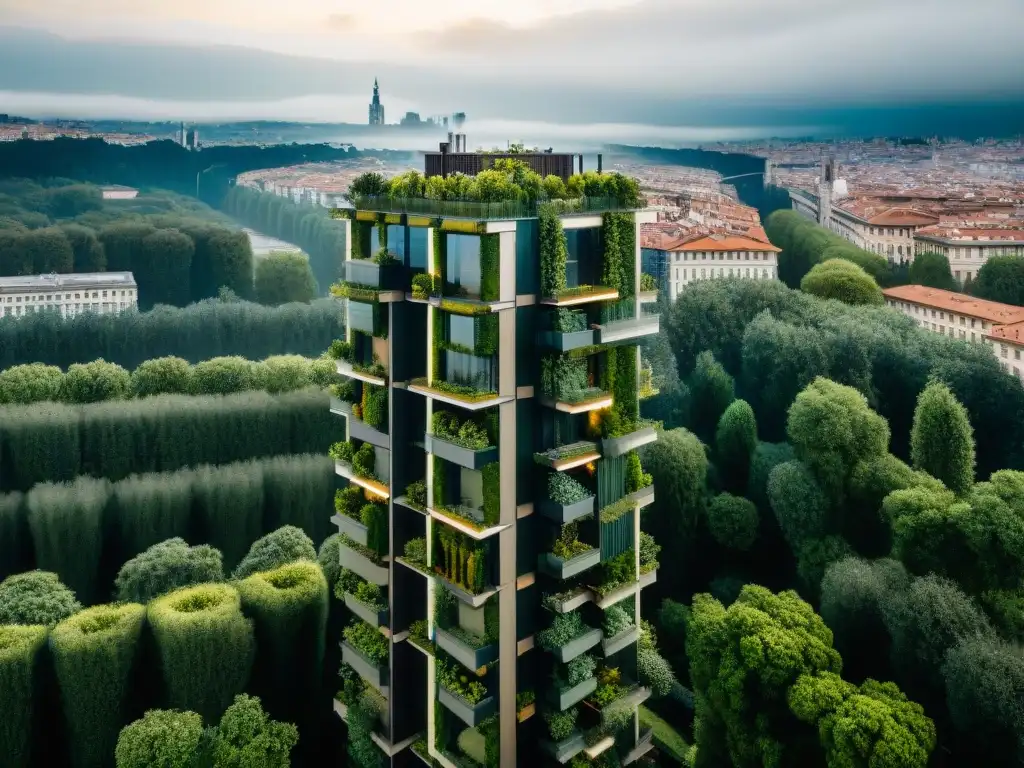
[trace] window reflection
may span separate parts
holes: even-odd
[[[458,345],[467,349],[473,349],[475,345],[475,323],[474,318],[466,316],[456,315],[449,315],[449,339],[450,343]]]
[[[458,352],[448,351],[445,356],[446,370],[445,380],[451,383],[472,387],[480,391],[489,392],[497,391],[497,371],[496,360]]]
[[[427,269],[428,229],[421,227],[408,227],[408,266],[411,268]]]
[[[481,284],[480,261],[480,236],[456,234],[448,233],[447,238],[447,250],[446,281],[462,289],[468,296],[475,297],[479,296]]]

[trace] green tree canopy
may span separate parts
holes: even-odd
[[[745,400],[736,400],[731,403],[719,420],[715,442],[717,465],[722,481],[723,487],[734,493],[743,493],[748,485],[751,458],[757,446],[757,425],[753,410]]]
[[[841,658],[832,646],[832,633],[807,603],[791,590],[777,595],[760,586],[746,585],[735,602],[727,608],[708,595],[698,594],[694,599],[687,637],[687,650],[696,703],[698,766],[730,765],[739,768],[759,768],[764,765],[814,765],[818,748],[796,727],[794,716],[783,703],[789,687],[803,675],[840,671]]]
[[[218,768],[289,768],[291,751],[298,742],[298,731],[294,725],[271,720],[264,711],[259,698],[243,694],[238,695],[222,716],[210,745],[213,763]]]
[[[125,563],[120,570],[115,581],[115,592],[118,601],[145,603],[179,588],[199,584],[223,581],[223,557],[219,551],[208,545],[197,545],[191,548],[182,538],[172,538],[154,545]]]
[[[151,710],[140,719],[122,729],[115,750],[116,768],[191,768],[195,763],[197,753],[203,734],[202,718],[196,713],[164,710]]]
[[[943,482],[948,488],[961,495],[967,493],[974,483],[975,447],[973,430],[966,410],[944,383],[936,381],[928,385],[918,397],[911,435],[911,454],[914,466]]]
[[[821,538],[828,528],[829,506],[827,498],[808,467],[800,461],[791,461],[776,466],[769,475],[767,487],[767,496],[783,535],[793,551],[797,552],[808,540]]]
[[[957,291],[958,287],[952,275],[948,258],[940,253],[928,251],[916,254],[909,268],[909,276],[911,283],[944,290]]]
[[[708,527],[713,537],[723,546],[742,551],[748,550],[757,539],[759,523],[759,515],[754,503],[744,498],[726,493],[715,496],[708,507]]]
[[[71,590],[59,581],[59,577],[54,573],[37,570],[13,575],[0,582],[0,624],[35,625],[53,626],[79,611],[82,607]]]
[[[38,363],[31,363],[11,367],[0,372],[0,404],[24,404],[45,401],[59,401],[61,397],[61,387],[65,376],[59,367]]]
[[[880,288],[873,278],[858,265],[844,259],[831,259],[814,266],[801,280],[800,287],[802,291],[822,298],[838,300],[851,305],[882,305],[883,296]]]
[[[788,693],[789,707],[801,721],[817,727],[828,765],[855,768],[874,768],[884,766],[895,768],[926,768],[930,755],[936,744],[936,730],[933,721],[925,715],[921,706],[908,700],[895,684],[867,680],[858,688],[831,672],[822,672],[815,675],[802,675]]]
[[[268,571],[298,560],[317,561],[317,553],[311,539],[300,529],[294,526],[286,525],[262,537],[253,543],[248,553],[235,569],[233,575],[234,579],[242,579],[255,573]]]
[[[131,373],[132,390],[138,398],[161,394],[188,394],[192,389],[192,368],[186,360],[178,357],[169,356],[144,361]]]
[[[316,296],[317,288],[308,256],[297,252],[274,252],[256,262],[255,289],[257,301],[262,304],[275,306],[292,302],[308,303]]]
[[[86,364],[74,364],[69,367],[62,384],[62,400],[71,403],[92,403],[117,399],[129,399],[132,394],[130,374],[125,368],[113,363],[100,359]]]
[[[1024,307],[1024,256],[1016,255],[1000,255],[988,258],[978,272],[977,280],[973,282],[971,293],[980,298]]]
[[[689,380],[689,386],[691,397],[691,415],[690,422],[696,434],[706,441],[712,440],[719,420],[735,398],[733,379],[710,352],[702,352],[697,358],[695,366]]]

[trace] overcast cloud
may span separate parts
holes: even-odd
[[[379,74],[390,121],[408,109],[430,114],[462,109],[480,119],[719,125],[722,121],[699,114],[714,105],[748,105],[751,109],[888,102],[901,104],[979,97],[1019,97],[1024,89],[1024,49],[1017,39],[1024,17],[1022,0],[639,0],[375,0],[371,3],[329,0],[178,0],[172,3],[143,3],[133,0],[0,0],[0,24],[23,28],[0,33],[0,91],[28,91],[38,94],[89,93],[92,107],[131,105],[114,97],[184,103],[244,101],[246,115],[287,119],[299,103],[306,113],[364,122],[370,82]],[[65,39],[40,38],[28,30],[48,31]],[[328,99],[309,110],[308,98]]]

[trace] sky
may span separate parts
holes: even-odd
[[[1024,102],[1024,48],[1017,37],[1024,17],[1022,0],[656,0],[306,0],[175,0],[171,3],[119,0],[0,0],[0,112],[77,109],[177,114],[190,109],[197,119],[227,119],[235,114],[272,119],[328,119],[364,122],[372,77],[379,76],[389,121],[412,109],[425,115],[465,110],[473,120],[655,125],[663,127],[802,131],[843,119],[841,110],[985,101]]]

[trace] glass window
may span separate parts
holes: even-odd
[[[475,343],[475,322],[473,317],[452,314],[448,316],[449,318],[449,343],[469,349],[474,349]]]
[[[428,229],[423,227],[408,227],[408,264],[410,268],[427,269],[428,237]]]
[[[601,234],[600,228],[583,228],[565,231],[568,255],[566,272],[567,286],[572,287],[586,284],[597,285],[601,283],[601,261],[602,257]]]
[[[479,296],[481,284],[480,261],[480,236],[448,233],[447,238],[447,250],[446,281],[462,288],[470,296]]]
[[[445,355],[445,378],[448,382],[473,387],[482,391],[497,391],[497,369],[496,360],[463,353],[448,351]]]
[[[392,224],[387,226],[388,251],[392,254],[399,258],[404,258],[406,251],[406,245],[405,226]]]

